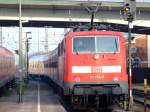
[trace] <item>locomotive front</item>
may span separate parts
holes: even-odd
[[[126,105],[127,98],[128,92],[128,80],[126,72],[125,46],[125,42],[124,38],[122,34],[118,32],[100,31],[91,31],[89,32],[73,32],[67,35],[66,42],[66,72],[67,70],[66,75],[64,79],[66,83],[65,87],[69,88],[68,92],[71,96],[71,100],[74,107],[78,108],[90,106],[94,106],[99,107],[102,105],[107,106],[105,105],[109,105],[115,101],[124,104],[125,107]]]

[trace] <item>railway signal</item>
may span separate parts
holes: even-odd
[[[123,11],[123,16],[125,21],[131,21],[131,22],[136,19],[136,0],[126,0],[124,1],[125,3],[124,7],[122,11]]]
[[[132,39],[131,34],[132,33],[131,30],[133,28],[133,24],[132,23],[135,18],[136,12],[136,0],[125,0],[125,4],[123,10],[124,20],[127,21],[128,21],[128,51],[129,65],[129,69],[128,67],[129,73],[128,71],[129,75],[129,97],[130,95],[129,100],[129,109],[132,110],[133,110],[133,102],[132,87],[132,69],[131,65],[132,67],[131,56],[131,37]]]

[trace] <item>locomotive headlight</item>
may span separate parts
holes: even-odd
[[[98,60],[99,59],[99,55],[97,54],[95,54],[94,57],[95,60]]]
[[[118,82],[119,80],[116,76],[113,80],[114,82]]]
[[[80,82],[80,77],[75,77],[74,80],[76,82]]]

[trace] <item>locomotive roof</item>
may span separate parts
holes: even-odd
[[[111,36],[115,35],[113,36],[119,36],[120,38],[124,37],[122,32],[114,31],[106,31],[102,30],[104,31],[90,30],[92,31],[86,31],[72,32],[68,32],[68,34],[66,34],[66,38],[68,38],[68,36],[72,38],[72,37],[77,36],[89,36],[102,35],[113,35]]]
[[[49,56],[47,55],[38,55],[30,57],[31,62],[32,60],[35,61],[44,61],[49,59]]]

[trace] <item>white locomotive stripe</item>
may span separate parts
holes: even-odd
[[[72,73],[92,73],[92,72],[91,68],[93,67],[90,66],[72,66]]]
[[[72,73],[92,73],[92,66],[72,66]],[[121,73],[121,66],[101,66],[101,72],[104,73]],[[100,67],[100,66],[99,65],[99,67]]]
[[[102,66],[102,73],[121,73],[121,66]]]

